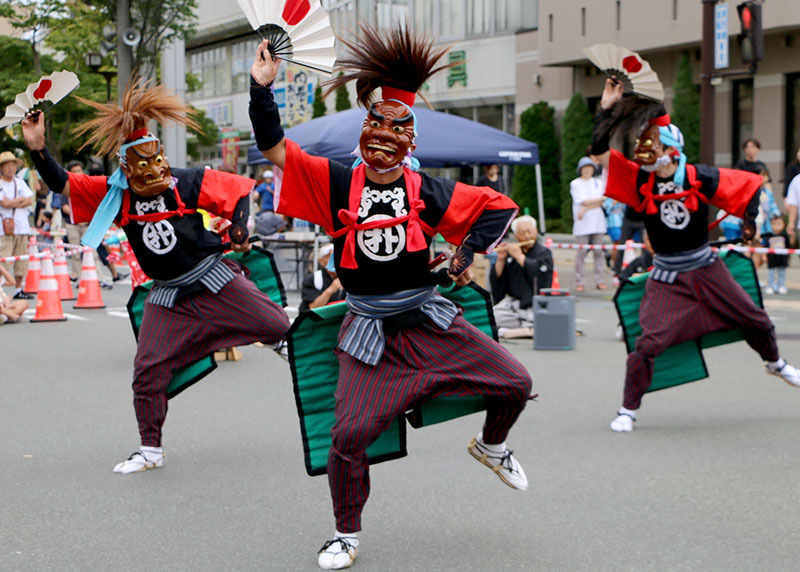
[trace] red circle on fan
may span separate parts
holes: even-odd
[[[34,98],[38,100],[42,99],[48,93],[52,86],[52,81],[49,79],[42,79],[37,88],[33,93]]]
[[[632,73],[636,73],[640,71],[643,66],[641,62],[636,56],[631,55],[624,58],[622,62],[623,67],[627,72]]]
[[[282,13],[282,17],[288,25],[297,25],[306,16],[310,9],[310,4],[309,0],[287,0]]]

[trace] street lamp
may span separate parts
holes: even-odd
[[[103,64],[103,56],[98,52],[89,52],[85,54],[85,63],[92,73],[96,73],[101,75],[105,78],[107,86],[107,103],[111,101],[111,81],[117,74],[116,70],[109,71],[100,69]]]
[[[117,70],[101,70],[103,63],[103,57],[101,53],[95,52],[89,52],[85,54],[85,63],[92,73],[96,73],[102,75],[106,81],[107,91],[106,103],[111,103],[111,84],[112,80],[117,74]],[[104,155],[103,158],[103,165],[106,176],[108,175],[110,166],[108,156]]]

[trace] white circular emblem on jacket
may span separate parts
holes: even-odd
[[[156,222],[147,222],[144,226],[142,235],[144,244],[148,249],[157,254],[165,254],[171,251],[175,246],[177,239],[173,225],[167,220],[163,220]]]
[[[363,230],[357,231],[357,242],[360,249],[369,259],[377,261],[390,261],[396,259],[405,247],[406,239],[406,235],[404,227],[400,224],[391,227]],[[369,222],[389,219],[394,217],[384,214],[375,214],[362,221],[361,225]]]
[[[660,206],[660,217],[662,222],[668,227],[672,229],[679,230],[686,228],[690,220],[690,214],[688,209],[681,200],[665,200]]]

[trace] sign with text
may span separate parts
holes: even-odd
[[[728,24],[728,5],[724,3],[715,5],[714,30],[714,65],[715,69],[727,68],[729,65],[729,47]]]

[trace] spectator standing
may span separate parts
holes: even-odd
[[[526,214],[512,221],[511,228],[517,241],[513,243],[503,242],[496,248],[497,257],[490,274],[491,289],[495,300],[499,300],[495,305],[493,310],[500,337],[531,337],[533,333],[533,297],[542,288],[551,288],[553,274],[553,260],[551,251],[537,241],[537,220]]]
[[[773,233],[771,222],[774,218],[781,216],[781,212],[775,201],[769,181],[769,172],[765,169],[759,173],[762,177],[762,185],[759,191],[759,207],[756,219],[757,229],[757,233],[754,241],[757,245],[760,242],[766,246],[766,241],[761,238]],[[765,255],[761,253],[754,253],[752,258],[757,269],[763,265],[765,261]]]
[[[785,202],[788,212],[789,220],[786,230],[790,239],[790,243],[795,243],[796,231],[798,224],[798,207],[800,207],[800,176],[795,176],[790,183],[787,192]]]
[[[786,167],[784,179],[784,191],[783,196],[786,197],[788,193],[789,186],[792,180],[800,174],[800,147],[798,147],[795,155],[795,159],[788,163]]]
[[[602,244],[607,228],[605,214],[602,207],[605,200],[604,193],[604,185],[596,175],[596,168],[594,162],[588,157],[582,157],[578,163],[577,172],[579,176],[570,183],[570,192],[573,204],[573,233],[578,244]],[[596,288],[602,290],[606,288],[603,273],[603,254],[601,250],[593,250],[594,260],[594,279]],[[587,251],[578,249],[575,263],[576,283],[576,291],[580,292],[584,291],[584,262]]]
[[[768,171],[766,164],[757,158],[761,149],[761,144],[759,140],[751,137],[746,139],[742,144],[742,148],[745,156],[736,163],[735,168],[756,174],[759,174],[763,171]]]
[[[783,295],[789,293],[786,284],[786,269],[789,263],[789,256],[786,254],[767,254],[768,278],[768,285],[764,292],[768,295],[776,293]],[[780,214],[772,219],[771,224],[772,232],[769,237],[765,237],[766,244],[770,249],[788,248],[789,240],[783,217]]]
[[[28,241],[31,234],[31,229],[29,217],[33,201],[34,194],[25,182],[16,176],[17,167],[23,163],[9,151],[0,153],[0,216],[2,220],[2,229],[3,233],[0,237],[0,257],[25,255],[28,251]],[[6,264],[6,268],[13,276],[15,287],[13,299],[29,299],[33,296],[22,291],[23,280],[27,270],[28,262],[24,260]]]
[[[299,311],[317,308],[333,302],[344,300],[346,295],[337,276],[332,257],[334,248],[332,244],[326,244],[320,248],[318,263],[320,268],[303,280],[301,293],[302,301],[299,307]]]
[[[268,211],[270,212],[274,212],[274,173],[270,169],[263,172],[263,181],[255,187],[255,192],[258,196],[258,203],[260,207],[260,212]]]
[[[500,176],[500,169],[498,164],[492,164],[484,166],[484,174],[479,177],[475,184],[478,186],[487,186],[502,194],[507,195],[502,178]]]

